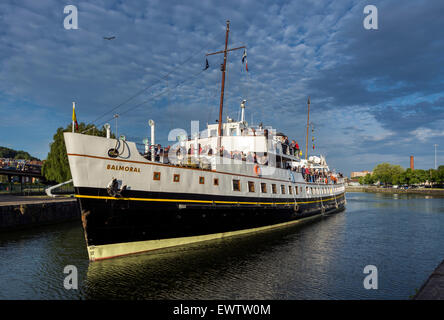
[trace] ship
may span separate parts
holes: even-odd
[[[191,135],[177,134],[177,141],[173,146],[165,148],[155,143],[155,120],[150,120],[151,140],[145,139],[143,150],[139,150],[137,142],[129,141],[124,136],[112,137],[110,125],[106,124],[106,138],[73,132],[64,132],[64,139],[76,197],[79,204],[89,260],[93,261],[185,245],[287,227],[305,221],[343,211],[346,205],[344,180],[341,174],[330,169],[323,155],[308,155],[309,98],[305,158],[296,143],[289,141],[287,136],[271,126],[250,124],[245,120],[246,100],[240,102],[240,119],[236,121],[228,117],[222,121],[224,94],[225,71],[228,52],[246,47],[228,49],[229,20],[227,22],[225,49],[211,54],[223,53],[221,98],[219,112],[219,120],[210,124],[202,131],[196,130]]]

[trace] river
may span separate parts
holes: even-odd
[[[301,225],[242,237],[214,241],[156,253],[143,254],[89,263],[80,221],[37,228],[33,230],[10,232],[0,234],[0,299],[226,299],[409,299],[444,258],[444,199],[412,195],[381,194],[375,193],[348,193],[346,211]],[[78,274],[78,289],[65,290],[64,280],[67,275],[63,272],[66,265],[76,266]],[[368,264],[377,267],[377,289],[365,289],[363,283],[366,276],[363,271]]]

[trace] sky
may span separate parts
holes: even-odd
[[[23,150],[41,159],[46,159],[55,130],[71,123],[72,101],[76,102],[77,121],[101,126],[108,121],[115,132],[116,123],[112,116],[118,113],[117,132],[138,143],[149,135],[148,119],[156,121],[156,141],[168,146],[168,132],[178,127],[190,132],[192,120],[198,121],[201,130],[218,119],[220,94],[222,54],[208,56],[209,68],[204,70],[206,53],[222,50],[225,42],[226,19],[230,21],[229,48],[247,46],[248,73],[241,61],[243,50],[229,52],[225,91],[224,116],[239,120],[240,102],[247,99],[246,120],[253,125],[261,123],[274,127],[299,143],[304,150],[307,115],[307,98],[311,99],[310,116],[316,153],[324,154],[330,167],[349,175],[351,171],[372,170],[378,163],[387,162],[409,168],[409,156],[414,155],[416,168],[425,169],[434,168],[436,143],[438,165],[444,164],[444,0],[330,1],[319,0],[273,1],[244,0],[210,1],[143,1],[137,0],[113,1],[1,0],[0,5],[0,146]],[[74,5],[78,12],[77,29],[65,29],[64,21],[70,12],[64,13],[65,5]],[[377,9],[377,29],[366,29],[364,7],[374,5]],[[114,40],[104,40],[110,36],[116,36]]]

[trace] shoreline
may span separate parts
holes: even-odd
[[[444,197],[444,189],[409,189],[405,190],[403,189],[383,188],[363,186],[346,186],[345,188],[346,192],[366,192],[377,193],[400,194],[416,194],[429,196],[433,196]]]

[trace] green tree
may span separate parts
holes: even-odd
[[[72,124],[69,124],[65,129],[61,127],[57,129],[57,131],[53,137],[53,141],[50,145],[50,150],[42,168],[42,174],[46,180],[60,183],[71,179],[71,176],[63,133],[72,131]],[[84,123],[80,123],[78,127],[78,132],[91,135],[100,136],[106,136],[106,129],[103,127],[99,130],[90,124],[86,125]]]
[[[442,183],[444,183],[444,165],[442,165],[438,167],[437,172],[437,182]]]
[[[375,183],[375,181],[374,177],[370,174],[366,174],[363,181],[364,181],[364,184],[370,185]]]
[[[428,176],[426,171],[422,169],[417,169],[413,171],[415,172],[414,173],[415,177],[418,182],[416,183],[424,183],[428,180]]]
[[[20,150],[19,151],[12,149],[0,146],[0,158],[8,158],[20,160],[40,160],[37,158],[33,157],[27,152]]]
[[[401,175],[404,171],[404,170],[401,166],[397,165],[392,165],[388,163],[381,163],[376,166],[373,171],[373,176],[375,180],[378,180],[386,185],[392,183],[393,183],[393,178],[398,175]]]
[[[361,176],[359,179],[359,183],[362,185],[370,185],[374,183],[375,182],[374,179],[371,174],[366,174],[365,176]]]

